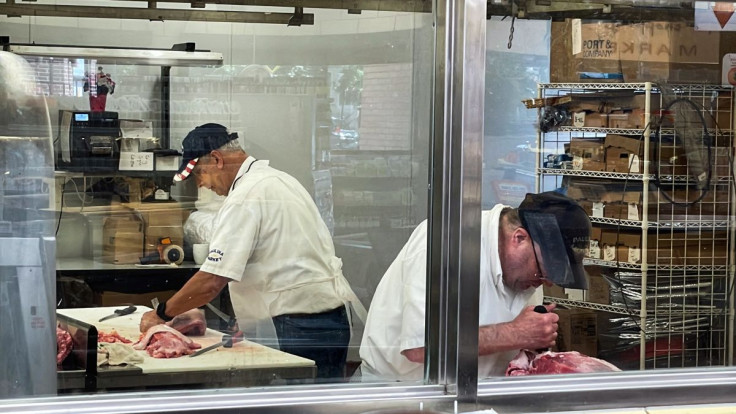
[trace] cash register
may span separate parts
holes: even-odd
[[[120,155],[119,145],[120,131],[120,125],[117,112],[104,111],[100,112],[60,110],[59,115],[59,125],[57,170],[94,172],[109,171],[117,171]]]

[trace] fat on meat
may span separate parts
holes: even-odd
[[[133,344],[133,348],[139,350],[145,350],[151,356],[155,358],[174,358],[192,354],[194,349],[200,349],[201,345],[193,341],[178,331],[164,324],[159,324],[148,329],[148,330],[139,341]]]
[[[68,331],[62,329],[57,326],[56,332],[57,340],[57,354],[56,358],[57,362],[57,365],[60,365],[69,354],[71,352],[73,344],[72,338]]]
[[[205,334],[207,328],[204,313],[202,310],[196,308],[183,313],[175,317],[170,321],[165,324],[186,335],[197,336],[201,336]]]
[[[529,350],[521,350],[519,353],[509,364],[506,372],[506,376],[540,375],[547,374],[582,373],[609,372],[621,371],[617,367],[605,361],[592,357],[581,354],[575,351],[563,352],[553,352],[549,351],[541,353],[537,353]]]

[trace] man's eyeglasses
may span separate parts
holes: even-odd
[[[535,277],[540,279],[541,280],[545,280],[546,278],[542,270],[536,253],[536,249],[533,240],[531,240],[531,236],[530,239],[532,242],[532,248],[537,268],[537,273],[535,273]]]

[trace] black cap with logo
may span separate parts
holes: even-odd
[[[208,154],[212,151],[217,149],[229,142],[238,138],[238,133],[229,133],[226,127],[222,125],[214,123],[209,123],[197,127],[190,131],[182,143],[183,151],[182,161],[177,173],[174,177],[174,181],[183,181],[188,177],[200,157]]]

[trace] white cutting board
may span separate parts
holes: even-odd
[[[208,370],[218,370],[258,368],[308,367],[315,365],[313,361],[264,346],[247,340],[236,344],[231,348],[221,347],[203,354],[196,357],[185,356],[177,358],[152,358],[144,351],[137,351],[144,357],[144,362],[136,364],[145,374]],[[112,318],[102,322],[97,322],[100,318],[112,314],[114,310],[124,308],[125,306],[110,307],[63,309],[57,309],[57,313],[96,326],[98,331],[108,332],[114,329],[123,337],[136,343],[140,336],[139,325],[142,314],[152,309],[142,306],[137,306],[136,312],[126,316]],[[223,334],[219,332],[208,328],[204,336],[193,336],[189,337],[204,348],[221,341]]]

